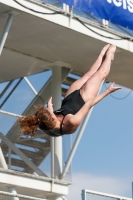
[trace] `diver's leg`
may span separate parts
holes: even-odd
[[[90,77],[91,78],[87,80],[81,88],[80,93],[85,102],[92,98],[95,98],[93,97],[97,96],[101,83],[108,75],[110,71],[111,62],[114,58],[114,55],[116,48],[114,45],[111,45],[107,51],[105,57],[105,58],[98,71]]]
[[[80,89],[85,82],[98,70],[102,63],[104,58],[105,58],[105,55],[107,51],[110,46],[108,43],[107,46],[106,44],[102,50],[101,50],[100,54],[97,59],[88,72],[84,74],[81,78],[77,80],[71,85],[66,94],[65,97],[67,96],[74,91]]]

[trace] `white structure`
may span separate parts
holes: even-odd
[[[132,58],[133,46],[132,44],[133,38],[130,34],[117,32],[111,29],[104,24],[98,24],[76,15],[72,11],[68,6],[64,5],[60,8],[53,5],[45,4],[41,1],[29,0],[0,0],[0,32],[1,36],[0,41],[0,82],[3,83],[9,81],[1,95],[0,106],[0,119],[2,124],[8,125],[4,119],[4,116],[17,117],[21,115],[2,108],[12,92],[18,87],[20,83],[27,84],[31,90],[34,97],[21,114],[26,115],[32,112],[32,105],[45,104],[52,94],[55,109],[60,107],[61,101],[61,83],[72,84],[73,78],[67,78],[68,74],[72,72],[77,75],[81,75],[87,71],[98,54],[104,43],[109,43],[116,44],[118,47],[114,64],[108,79],[110,82],[115,76],[116,83],[133,89],[133,84],[132,73],[133,75]],[[20,198],[57,200],[66,199],[62,196],[68,195],[68,188],[71,182],[64,180],[79,142],[92,110],[85,118],[73,147],[64,166],[62,151],[62,137],[52,138],[40,131],[34,138],[19,138],[17,125],[12,125],[10,129],[6,133],[0,128],[1,148],[0,155],[0,195],[5,195],[4,199],[11,197],[11,199],[16,200]],[[46,83],[39,92],[37,90],[26,76],[46,71],[52,70],[52,76]],[[51,174],[49,177],[41,167],[41,163],[46,159],[51,152]],[[12,89],[3,101],[2,98],[12,84],[13,79],[17,79]],[[24,90],[18,97],[23,98],[27,94]],[[16,171],[11,170],[13,165],[17,167]],[[122,78],[126,73],[126,77]],[[52,4],[57,4],[57,1]],[[21,172],[19,168],[23,169]]]

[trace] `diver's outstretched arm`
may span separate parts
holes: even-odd
[[[116,91],[117,90],[121,89],[121,87],[114,87],[114,83],[112,83],[108,88],[108,89],[99,95],[87,101],[84,105],[76,114],[71,116],[69,119],[70,124],[74,126],[79,126],[81,123],[83,119],[90,109],[92,107],[99,102],[105,97],[109,94]]]
[[[115,82],[113,82],[107,89],[107,90],[102,93],[94,98],[92,101],[92,103],[91,107],[98,103],[99,102],[105,97],[109,94],[115,92],[117,90],[121,89],[121,87],[114,87]]]

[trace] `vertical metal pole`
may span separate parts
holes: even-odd
[[[133,181],[132,183],[132,200],[133,200]]]
[[[50,141],[51,155],[51,178],[54,178],[54,173],[55,175],[54,170],[54,137],[50,137]]]
[[[52,97],[54,108],[54,110],[59,109],[61,105],[61,67],[57,66],[54,66],[52,70],[53,74],[52,75]],[[54,165],[51,167],[54,167],[54,169],[52,169],[52,173],[54,170],[54,178],[59,177],[62,172],[62,137],[55,137],[54,140],[54,144],[52,143],[54,150]],[[53,154],[53,149],[52,148],[52,155]],[[52,160],[53,159],[53,155],[52,156]],[[51,161],[53,162],[53,160]]]
[[[8,169],[5,159],[2,152],[1,147],[0,146],[0,167],[2,167],[4,169]],[[8,191],[14,194],[17,194],[14,188],[10,187],[8,187]],[[19,198],[17,197],[11,197],[11,200],[19,200]]]
[[[0,55],[1,55],[5,42],[8,35],[9,30],[13,19],[13,14],[9,14],[6,24],[6,25],[3,32],[2,36],[0,40]]]
[[[86,200],[86,191],[84,190],[82,190],[82,195],[81,193],[82,198],[81,196],[82,200]]]
[[[3,155],[3,153],[1,149],[1,146],[0,148],[0,168],[7,169],[8,169],[7,166],[5,159]]]
[[[75,140],[74,144],[70,153],[67,161],[62,174],[61,175],[60,179],[63,179],[66,174],[71,163],[74,155],[76,151],[78,145],[85,129],[91,114],[94,107],[95,106],[93,106],[88,113],[84,119],[79,131],[79,132],[76,139]],[[99,94],[103,85],[104,81],[102,81],[98,94]]]
[[[12,148],[8,147],[8,168],[11,169],[11,149]]]

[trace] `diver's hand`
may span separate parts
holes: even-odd
[[[120,87],[114,87],[115,82],[113,82],[108,88],[108,90],[107,88],[108,93],[112,93],[122,88]]]
[[[50,109],[53,113],[53,108],[52,97],[50,97],[50,99],[48,101],[47,105],[48,109]]]

